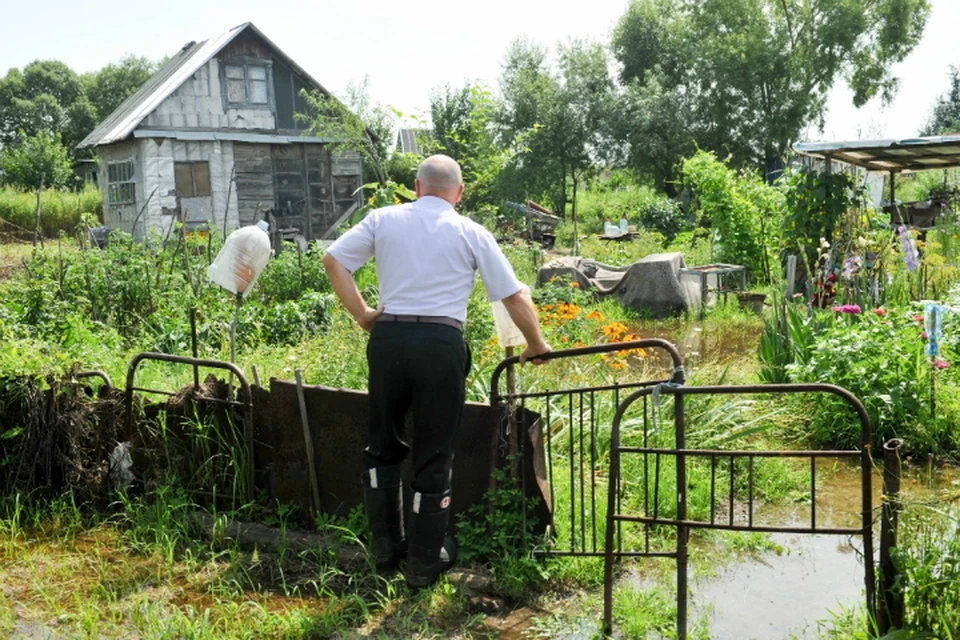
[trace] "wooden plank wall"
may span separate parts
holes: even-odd
[[[272,158],[270,144],[234,144],[235,176],[240,226],[254,223],[255,219],[264,219],[264,211],[274,207],[274,192]],[[259,202],[259,214],[256,213]]]

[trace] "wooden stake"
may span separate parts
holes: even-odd
[[[42,236],[40,232],[41,202],[41,193],[43,189],[45,176],[41,174],[39,187],[37,191],[35,215],[35,225],[33,242],[33,246],[36,246],[39,242],[42,248],[43,244]]]
[[[303,389],[302,370],[298,368],[295,371],[296,386],[307,457],[309,476],[313,509],[314,515],[320,511],[320,498],[318,481],[314,458],[314,450],[309,425],[308,417]]]

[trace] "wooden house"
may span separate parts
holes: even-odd
[[[80,143],[79,148],[96,148],[99,154],[99,184],[103,190],[105,224],[143,238],[150,229],[166,233],[177,219],[189,227],[233,229],[265,218],[277,228],[295,229],[309,240],[324,236],[361,204],[361,163],[359,153],[333,153],[329,140],[303,134],[308,125],[295,115],[306,110],[301,90],[330,94],[251,23],[242,24],[209,41],[188,43]]]

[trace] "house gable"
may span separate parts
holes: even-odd
[[[96,147],[121,141],[145,129],[151,133],[139,137],[178,137],[174,132],[256,131],[265,134],[300,135],[307,126],[293,115],[307,110],[299,91],[305,89],[330,94],[251,23],[245,23],[215,38],[199,43],[189,42],[133,95],[125,101],[79,144],[78,148]]]

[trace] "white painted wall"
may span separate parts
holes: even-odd
[[[219,229],[223,229],[223,216],[226,211],[228,231],[239,227],[236,185],[230,186],[233,168],[233,143],[220,141],[177,141],[170,139],[139,139],[138,142],[142,159],[144,191],[148,194],[155,188],[157,189],[144,214],[149,229],[155,229],[165,233],[172,222],[172,216],[164,214],[164,209],[175,212],[177,205],[174,170],[174,162],[188,162],[207,161],[209,165],[211,186],[211,204],[215,223]]]
[[[141,128],[155,127],[181,129],[199,128],[204,129],[235,129],[276,130],[276,122],[272,108],[256,109],[225,109],[221,93],[221,82],[219,74],[219,62],[215,57],[200,69],[157,107],[141,124]]]

